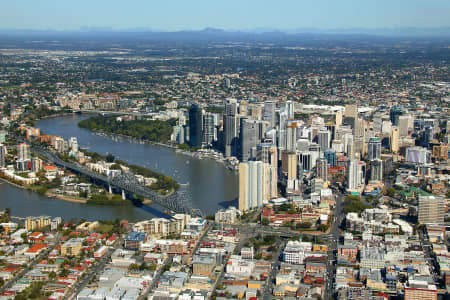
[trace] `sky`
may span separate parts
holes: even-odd
[[[15,0],[11,1],[1,0],[0,29],[77,30],[84,27],[120,29],[132,29],[136,28],[171,31],[184,30],[198,30],[210,27],[228,30],[248,30],[262,28],[284,30],[307,28],[328,29],[422,27],[450,27],[450,0],[258,0],[125,0]]]

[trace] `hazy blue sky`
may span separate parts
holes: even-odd
[[[251,29],[258,28],[291,29],[312,27],[326,29],[363,27],[368,28],[393,27],[431,27],[450,26],[450,0],[287,0],[227,0],[223,1],[215,0],[89,0],[1,0],[0,29],[78,29],[82,27],[111,27],[115,29],[137,28],[141,27],[166,30],[199,29],[210,27],[229,29]]]

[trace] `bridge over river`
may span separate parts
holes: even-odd
[[[203,214],[200,210],[192,208],[189,198],[182,188],[168,195],[162,195],[139,183],[132,173],[123,173],[117,176],[111,177],[102,175],[92,171],[77,163],[73,163],[62,160],[54,153],[41,147],[33,146],[31,150],[45,158],[50,162],[58,166],[69,170],[75,173],[83,175],[88,177],[96,183],[100,183],[109,187],[110,192],[114,189],[119,189],[122,193],[122,197],[126,194],[135,194],[144,197],[165,208],[176,213],[187,213],[195,216],[197,215],[201,216]]]

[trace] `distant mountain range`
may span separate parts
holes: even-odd
[[[33,30],[11,29],[0,29],[0,35],[17,36],[57,36],[66,35],[71,36],[87,35],[85,36],[95,35],[116,36],[123,37],[127,36],[169,39],[191,39],[195,40],[214,39],[222,40],[235,39],[239,40],[246,39],[288,39],[300,36],[361,36],[384,37],[408,37],[429,38],[439,37],[450,38],[450,27],[428,28],[409,27],[397,28],[365,28],[331,29],[303,28],[287,30],[283,30],[268,28],[262,28],[239,30],[226,30],[214,28],[206,28],[202,30],[192,30],[170,31],[158,30],[146,28],[115,29],[107,27],[83,27],[78,30]]]

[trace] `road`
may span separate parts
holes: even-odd
[[[25,268],[17,274],[1,288],[0,289],[0,294],[9,289],[21,278],[29,271],[40,261],[48,256],[48,255],[59,243],[60,238],[60,234],[58,233],[57,232],[56,237],[54,242],[50,244],[50,247],[39,255],[34,259],[33,259],[31,263],[26,266],[28,267]]]
[[[84,276],[82,280],[77,282],[71,289],[67,294],[67,296],[63,299],[72,299],[82,291],[88,284],[105,266],[109,261],[113,253],[122,243],[123,239],[118,239],[113,246],[109,248],[107,254],[97,262],[97,264],[89,269],[88,273]]]
[[[152,282],[147,288],[140,296],[138,299],[141,300],[147,299],[148,296],[153,290],[156,286],[163,272],[165,266],[171,259],[168,258],[164,263],[162,266],[160,266],[155,275],[152,279]],[[205,238],[212,227],[209,223],[207,227],[197,242],[192,254],[195,254],[200,246],[204,238]]]
[[[278,240],[276,245],[277,249],[277,252],[275,253],[271,267],[271,270],[265,284],[263,292],[263,299],[266,300],[270,300],[271,298],[272,292],[273,282],[278,271],[280,267],[281,258],[280,260],[280,258],[282,249],[284,249],[286,242],[285,240],[282,241]]]
[[[166,265],[171,259],[169,258],[167,258],[164,262],[158,269],[152,280],[151,284],[142,292],[138,299],[140,300],[144,300],[148,298],[148,296],[153,289],[155,288],[158,283],[161,276],[164,270]]]
[[[222,266],[221,271],[215,282],[215,283],[210,292],[208,299],[211,300],[219,284],[223,279],[228,261],[231,256],[231,254],[225,258],[224,264],[223,262]],[[249,238],[249,236],[247,235],[242,235],[240,240],[238,244],[234,249],[233,253],[240,253],[241,250]]]
[[[439,283],[440,278],[439,269],[438,271],[439,266],[436,261],[433,257],[432,248],[432,246],[427,236],[426,229],[426,227],[423,227],[423,230],[418,230],[419,235],[421,242],[422,247],[428,266],[429,264],[430,272],[435,283]]]
[[[334,288],[336,268],[337,254],[337,249],[339,238],[339,227],[342,222],[344,218],[343,210],[343,203],[344,195],[337,191],[336,192],[336,197],[334,215],[335,219],[331,227],[330,233],[330,237],[331,237],[328,241],[328,248],[327,271],[327,277],[328,277],[325,281],[325,293],[324,298],[329,299],[333,296],[334,292]]]

